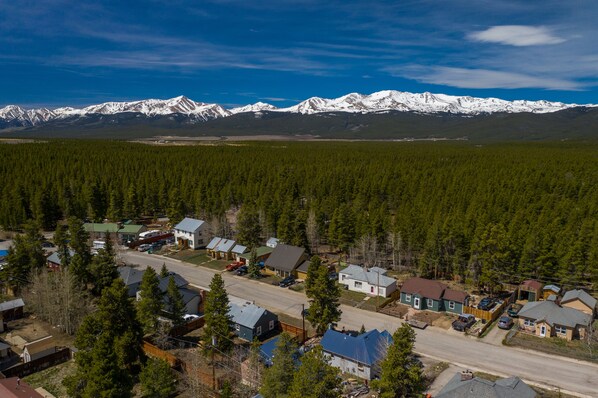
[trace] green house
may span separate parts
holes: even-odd
[[[427,310],[439,312],[447,312],[459,314],[463,312],[463,307],[468,305],[469,295],[465,292],[448,288],[445,284],[437,281],[416,277],[413,277],[404,282],[400,292],[400,302],[419,310]]]

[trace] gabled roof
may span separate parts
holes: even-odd
[[[179,288],[178,290],[182,297],[183,305],[187,305],[190,301],[199,296],[201,301],[201,296],[196,292],[192,290],[185,288]],[[163,297],[163,301],[166,305],[168,302],[168,296],[165,294]]]
[[[396,282],[396,279],[389,277],[385,275],[387,271],[381,268],[377,267],[373,267],[369,269],[366,269],[363,267],[355,265],[350,265],[339,272],[341,274],[345,274],[351,279],[367,283],[374,286],[378,286],[378,282],[380,287],[387,287],[391,285]]]
[[[246,246],[238,244],[236,244],[232,249],[232,253],[237,254],[242,254],[246,252],[248,250]]]
[[[448,288],[444,290],[443,298],[444,300],[448,300],[463,303],[469,295],[465,292]]]
[[[280,239],[272,237],[268,239],[266,243],[266,246],[273,248],[275,248],[278,244]]]
[[[543,288],[543,284],[541,282],[534,280],[533,280],[529,279],[531,280],[526,280],[521,283],[520,286],[524,286],[535,290],[540,290]]]
[[[256,251],[257,257],[260,257],[271,253],[274,249],[270,247],[265,246],[261,246],[255,249]],[[247,252],[239,256],[240,258],[249,259],[251,256],[251,252]]]
[[[119,228],[118,224],[114,223],[85,223],[84,228],[87,232],[106,233],[104,232],[115,233],[118,231],[118,233],[139,233],[144,227],[143,225],[129,224],[124,224]]]
[[[457,373],[444,387],[435,398],[533,398],[537,397],[536,392],[530,387],[517,377],[512,377],[498,380],[494,382],[477,377],[467,380],[461,380],[461,374]]]
[[[167,290],[170,278],[173,277],[177,288],[180,288],[188,285],[190,283],[178,274],[171,272],[169,276],[164,277],[160,277],[158,274],[159,282],[159,287],[162,292],[166,292]]]
[[[253,329],[259,321],[264,315],[268,314],[267,310],[263,308],[250,303],[243,304],[231,303],[230,308],[229,314],[232,318],[232,321],[236,324],[244,326],[248,328]]]
[[[386,349],[392,342],[392,336],[385,330],[381,332],[375,329],[355,337],[330,329],[329,328],[324,335],[320,343],[324,351],[350,360],[370,366],[376,363],[386,355]]]
[[[580,289],[572,290],[566,292],[561,301],[561,304],[563,304],[577,299],[592,309],[596,308],[597,300],[585,291]]]
[[[545,322],[552,326],[557,325],[574,328],[578,325],[588,326],[592,320],[592,316],[576,309],[564,307],[561,307],[552,301],[540,301],[536,302],[529,302],[525,304],[518,314],[519,317],[521,317],[535,320],[537,322]]]
[[[559,293],[561,289],[557,286],[552,284],[548,285],[545,285],[543,288],[544,292],[545,291],[549,290],[557,294]]]
[[[47,257],[47,261],[60,265],[61,265],[61,260],[59,255],[58,252],[54,252],[49,256]],[[71,258],[73,257],[75,253],[73,250],[69,249],[68,248],[69,257]]]
[[[230,252],[235,245],[237,243],[233,240],[229,239],[222,239],[218,244],[216,248],[215,247],[215,251],[219,252],[223,252],[227,253]]]
[[[265,263],[266,266],[279,270],[289,272],[294,270],[300,263],[305,253],[305,249],[303,248],[279,243],[274,249],[272,253]]]
[[[47,336],[33,342],[28,343],[24,345],[23,349],[26,349],[28,353],[32,356],[36,354],[44,351],[50,348],[56,347],[56,343],[52,336]]]
[[[307,260],[297,267],[297,271],[298,271],[302,272],[307,273],[309,266],[310,262],[311,261]]]
[[[174,227],[174,229],[182,231],[191,233],[195,233],[205,222],[202,220],[186,217],[179,223]]]
[[[401,293],[414,294],[418,294],[425,298],[430,298],[436,300],[444,299],[463,303],[469,295],[465,292],[448,288],[446,285],[438,281],[416,277],[406,280],[401,288]]]
[[[7,301],[0,303],[0,312],[5,312],[3,311],[11,310],[17,308],[24,307],[24,302],[22,298],[18,298],[18,299]]]
[[[210,250],[214,250],[222,239],[221,237],[214,237],[208,244],[206,247],[206,249]]]
[[[124,282],[126,286],[134,285],[141,282],[143,275],[145,271],[135,268],[128,266],[124,266],[122,267],[118,267],[118,270],[120,277]]]

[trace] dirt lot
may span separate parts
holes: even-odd
[[[20,354],[25,343],[31,342],[47,336],[53,336],[57,346],[72,346],[74,341],[74,336],[69,336],[61,332],[57,329],[47,323],[35,318],[34,316],[29,317],[9,322],[7,330],[0,336],[5,341],[10,344],[14,344],[13,349]]]

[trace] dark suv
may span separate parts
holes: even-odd
[[[295,282],[295,280],[293,276],[289,276],[285,278],[279,283],[280,288],[281,287],[287,287],[293,285]]]
[[[477,306],[477,308],[483,310],[488,311],[492,309],[495,305],[497,301],[496,300],[495,298],[488,297],[484,298],[483,298]]]

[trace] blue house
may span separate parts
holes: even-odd
[[[277,315],[263,308],[250,303],[231,303],[229,314],[232,319],[235,334],[240,338],[251,342],[255,338],[262,339],[270,335],[278,329],[278,319]]]
[[[449,312],[459,314],[463,312],[463,307],[468,305],[469,299],[469,295],[465,292],[448,288],[446,285],[438,281],[416,277],[406,280],[401,288],[400,295],[400,302],[419,310],[429,310],[439,312]]]
[[[330,329],[324,335],[320,343],[323,349],[324,353],[330,357],[330,364],[338,368],[343,372],[348,373],[367,380],[370,380],[379,375],[380,370],[379,363],[386,355],[387,348],[392,344],[393,340],[389,332],[385,330],[381,332],[375,329],[363,334],[355,336],[343,333]]]

